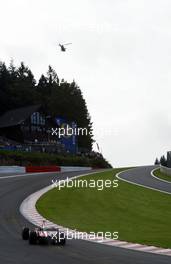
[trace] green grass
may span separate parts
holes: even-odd
[[[161,179],[171,182],[171,176],[169,176],[161,172],[160,173],[160,169],[156,169],[153,173],[155,176]]]
[[[170,233],[171,229],[171,195],[164,194],[159,192],[147,189],[121,181],[119,181],[119,187],[117,188],[104,189],[103,191],[98,191],[97,189],[87,188],[82,189],[76,188],[65,188],[59,191],[56,187],[41,197],[38,201],[36,206],[39,212],[46,218],[54,222],[69,228],[76,228],[77,230],[89,232],[110,232],[119,231],[119,239],[143,244],[160,246],[166,248],[171,248],[171,237]],[[92,175],[86,177],[87,180],[94,179],[107,179],[114,180],[115,174],[124,169],[116,169],[104,173],[100,173]]]

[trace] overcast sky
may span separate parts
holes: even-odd
[[[31,68],[37,80],[41,73],[46,73],[49,63],[55,69],[60,78],[70,81],[74,79],[80,87],[86,100],[93,122],[95,138],[99,144],[105,157],[115,166],[124,166],[152,164],[156,156],[164,154],[167,150],[171,150],[171,14],[171,0],[165,0],[64,0],[60,1],[56,0],[0,0],[0,59],[8,64],[12,57],[17,66],[22,60]],[[65,54],[59,51],[58,43],[72,42]]]

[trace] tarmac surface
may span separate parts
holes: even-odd
[[[134,184],[142,185],[142,186],[154,189],[158,191],[165,192],[171,194],[171,184],[152,177],[151,172],[153,169],[158,168],[155,166],[142,166],[144,167],[139,167],[132,169],[130,169],[119,174],[119,178],[120,178]]]
[[[86,173],[84,172],[57,173],[29,175],[21,175],[13,177],[8,177],[8,175],[0,176],[0,253],[0,263],[6,264],[42,264],[46,263],[51,264],[94,264],[141,264],[163,264],[170,263],[171,257],[140,252],[114,247],[107,246],[90,242],[78,240],[69,240],[65,247],[49,246],[30,246],[27,241],[23,241],[21,238],[21,233],[22,227],[26,225],[32,227],[20,213],[19,210],[20,205],[25,198],[36,191],[45,187],[50,184],[52,179],[56,178],[56,175],[61,179]],[[140,173],[142,178],[146,177],[145,173],[149,174],[149,169],[142,168],[134,174]],[[120,177],[129,177],[124,172]],[[136,178],[137,181],[138,176]]]

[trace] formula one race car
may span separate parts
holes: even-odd
[[[22,231],[22,239],[24,240],[28,240],[30,245],[42,244],[46,245],[50,244],[55,245],[65,245],[66,241],[65,233],[60,231],[56,228],[47,228],[43,226],[43,227],[36,228],[32,230],[31,231],[28,227],[24,227]]]

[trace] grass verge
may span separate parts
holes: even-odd
[[[7,165],[11,165],[28,166],[26,165],[41,166],[55,165],[66,166],[89,166],[95,168],[111,168],[111,165],[102,157],[82,157],[69,154],[52,154],[48,153],[30,152],[26,152],[17,150],[13,151],[7,150],[1,150],[0,148],[0,165],[9,166]]]
[[[171,248],[171,239],[170,235],[171,225],[171,195],[165,194],[133,185],[119,180],[119,188],[104,188],[101,192],[93,188],[64,188],[61,190],[54,188],[39,199],[36,206],[38,211],[46,218],[54,222],[69,228],[76,228],[77,230],[89,232],[110,232],[119,231],[119,239],[137,243],[159,246],[166,248]],[[117,173],[124,169],[115,169],[107,172],[86,176],[86,180],[91,180],[108,179],[112,181]]]
[[[153,172],[154,175],[160,179],[165,180],[171,182],[171,176],[169,176],[161,172],[160,173],[160,169],[161,168],[157,169]]]

